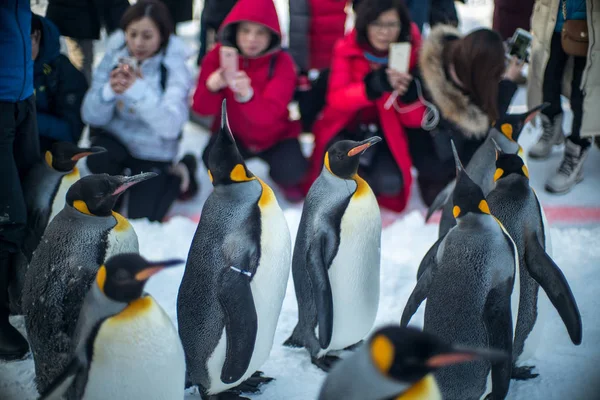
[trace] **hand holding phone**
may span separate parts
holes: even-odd
[[[130,72],[135,75],[137,75],[138,71],[138,63],[136,59],[132,57],[120,57],[119,60],[119,66],[123,69],[126,65],[126,69]]]
[[[223,75],[227,84],[231,87],[235,79],[238,69],[238,52],[236,48],[228,46],[222,46],[220,49],[220,65],[223,70]]]
[[[405,73],[409,72],[410,55],[411,49],[411,44],[407,42],[391,43],[390,45],[389,56],[389,62],[388,64],[390,68],[398,72]]]
[[[532,40],[532,35],[527,31],[521,28],[517,28],[514,34],[510,40],[509,56],[515,56],[521,60],[527,62],[529,61],[529,50]]]

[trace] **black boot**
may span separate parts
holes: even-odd
[[[10,324],[9,319],[8,294],[8,287],[10,260],[10,253],[6,252],[0,252],[0,360],[7,361],[22,359],[29,350],[28,344],[24,337]]]

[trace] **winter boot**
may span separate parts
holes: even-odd
[[[545,188],[548,192],[555,193],[565,193],[571,190],[575,185],[583,180],[583,165],[589,152],[589,145],[587,146],[575,143],[567,138],[564,157],[558,169],[557,173],[550,178],[546,183]]]
[[[540,114],[542,123],[542,128],[543,132],[539,140],[529,151],[529,157],[536,159],[546,159],[550,154],[554,145],[561,145],[564,141],[564,134],[562,128],[562,121],[563,119],[562,114],[557,115],[552,120],[544,114]]]
[[[10,324],[9,319],[8,292],[8,287],[10,260],[10,253],[2,251],[0,254],[0,360],[7,361],[22,359],[25,356],[29,349],[28,343],[20,333]]]

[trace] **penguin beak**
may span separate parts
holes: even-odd
[[[508,356],[506,352],[489,349],[477,349],[458,346],[453,346],[448,351],[444,351],[429,358],[426,362],[427,367],[434,369],[436,369],[447,366],[478,360],[487,360],[494,363],[506,360]]]
[[[136,274],[135,277],[136,280],[142,282],[147,281],[151,277],[161,271],[167,268],[173,267],[184,263],[184,260],[174,259],[175,260],[170,260],[152,263],[148,263],[147,267]]]
[[[545,109],[550,106],[550,102],[544,102],[526,113],[525,124],[529,122],[534,119],[537,114]]]
[[[89,148],[81,148],[80,151],[73,156],[71,158],[72,161],[77,161],[83,158],[93,154],[97,154],[102,153],[107,151],[105,148],[97,146]]]
[[[115,196],[120,194],[130,187],[136,184],[146,180],[154,177],[159,174],[152,172],[144,173],[129,177],[121,177],[121,183],[115,190],[111,195]]]
[[[374,136],[361,142],[359,142],[359,145],[353,148],[349,151],[347,155],[350,157],[363,154],[368,148],[382,140],[380,136]]]

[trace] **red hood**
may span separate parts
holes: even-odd
[[[280,48],[281,42],[281,32],[277,12],[273,0],[239,0],[224,20],[219,30],[219,40],[225,45],[235,45],[235,26],[240,22],[246,21],[260,24],[265,26],[273,32],[273,39],[269,47],[264,53],[269,53],[276,49]]]

